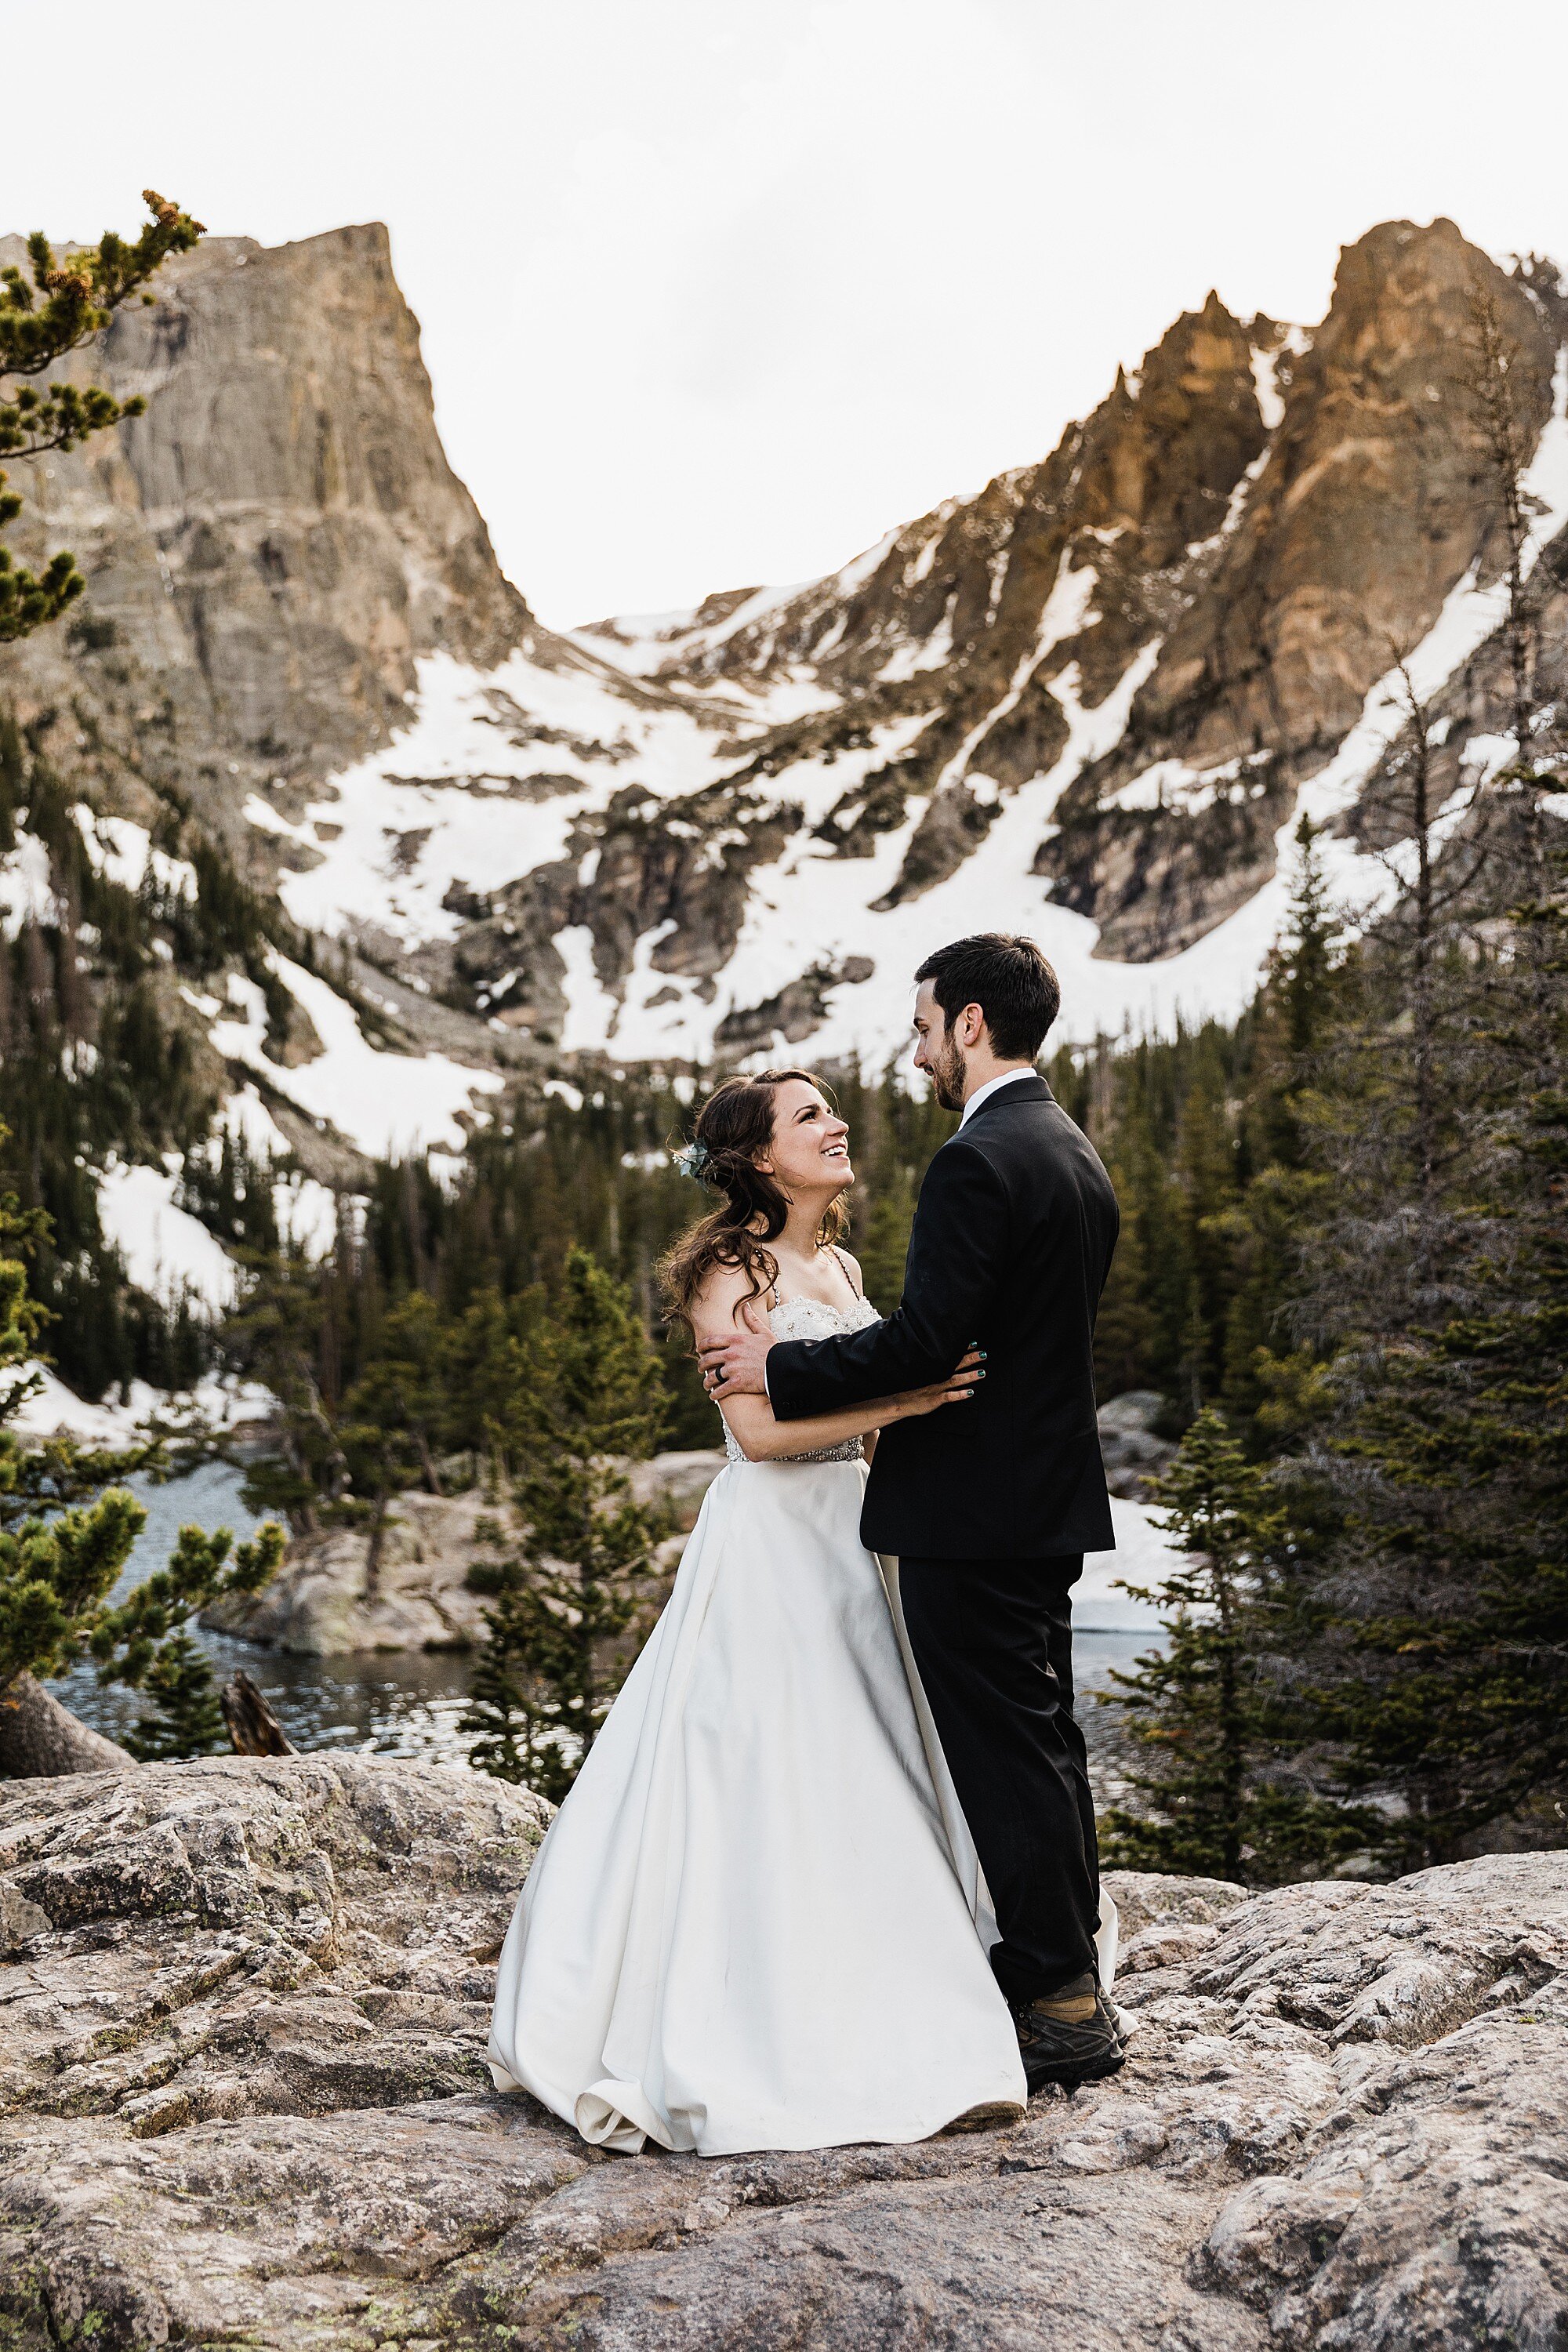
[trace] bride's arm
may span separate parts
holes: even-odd
[[[861,1407],[784,1423],[777,1422],[766,1400],[744,1395],[727,1401],[721,1412],[748,1461],[762,1461],[790,1457],[837,1445],[856,1437],[864,1437],[911,1413],[933,1411],[943,1397],[918,1402],[927,1392],[916,1391],[910,1397],[872,1401]],[[960,1387],[950,1391],[954,1401],[969,1392]]]
[[[949,1379],[900,1395],[874,1400],[831,1413],[778,1423],[766,1398],[741,1394],[726,1401],[720,1410],[747,1460],[764,1461],[815,1452],[869,1435],[897,1421],[930,1413],[946,1403],[964,1401],[973,1394],[979,1358],[967,1358]],[[695,1336],[699,1347],[708,1339],[727,1337],[737,1303],[748,1295],[743,1276],[726,1273],[716,1277],[694,1304]]]

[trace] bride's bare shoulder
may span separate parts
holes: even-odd
[[[709,1332],[726,1337],[741,1323],[741,1307],[751,1299],[762,1312],[766,1313],[770,1302],[767,1291],[759,1292],[751,1276],[744,1269],[721,1266],[711,1269],[693,1298],[691,1309],[693,1324],[700,1334]]]

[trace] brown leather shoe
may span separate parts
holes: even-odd
[[[1091,1979],[1085,1979],[1081,1990],[1077,1984],[1042,2000],[1015,2006],[1014,2015],[1029,2095],[1051,2084],[1069,2088],[1112,2075],[1125,2064],[1125,2052],[1106,2003]],[[1088,2011],[1086,2015],[1051,2014],[1053,2010]]]

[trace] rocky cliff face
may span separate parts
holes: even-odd
[[[1568,2118],[1568,1873],[1561,1855],[1495,1856],[1379,1887],[1336,1881],[1252,1896],[1212,1882],[1114,1874],[1127,1948],[1117,1994],[1136,2021],[1127,2069],[1107,2084],[1037,2098],[1017,2127],[916,2145],[722,2158],[605,2157],[521,2095],[494,2095],[481,2062],[499,1943],[545,1820],[537,1800],[468,1773],[368,1758],[171,1765],[13,1786],[0,1801],[0,2328],[19,2352],[89,2340],[110,2352],[168,2344],[319,2347],[558,2346],[650,2352],[803,2345],[826,2352],[1072,2347],[1079,2352],[1471,2352],[1479,2345],[1554,2352],[1568,2330],[1568,2247],[1560,2161]]]
[[[1329,316],[1315,331],[1233,319],[1215,297],[1184,318],[1049,457],[910,524],[841,572],[798,592],[727,591],[689,614],[595,624],[573,642],[658,699],[606,721],[603,675],[553,673],[547,697],[572,705],[582,766],[562,763],[514,877],[495,867],[481,890],[433,793],[465,775],[449,728],[416,733],[412,767],[426,780],[428,825],[396,906],[363,883],[363,854],[326,850],[327,873],[285,893],[329,920],[335,866],[354,903],[344,912],[414,977],[544,1045],[637,1055],[887,1049],[903,1027],[907,971],[934,940],[990,924],[1034,930],[1061,964],[1077,1032],[1243,994],[1268,927],[1248,910],[1270,883],[1301,790],[1326,777],[1315,814],[1338,815],[1358,774],[1376,757],[1354,747],[1371,694],[1396,657],[1411,657],[1427,683],[1495,624],[1500,499],[1479,388],[1483,311],[1504,360],[1521,448],[1535,459],[1537,546],[1568,517],[1563,404],[1553,390],[1563,303],[1549,268],[1508,275],[1443,223],[1387,225],[1346,251]],[[514,707],[539,721],[540,673],[519,657],[502,681]],[[1244,918],[1239,951],[1223,927]]]
[[[1501,567],[1498,485],[1478,375],[1477,298],[1494,304],[1522,447],[1534,450],[1552,414],[1558,332],[1555,310],[1479,259],[1447,221],[1423,234],[1404,224],[1380,227],[1346,255],[1329,316],[1308,346],[1287,353],[1276,373],[1280,413],[1255,481],[1208,578],[1166,634],[1155,668],[1134,698],[1121,742],[1069,785],[1037,867],[1058,878],[1058,897],[1102,923],[1101,952],[1163,955],[1244,900],[1268,874],[1274,830],[1299,786],[1326,766],[1393,660],[1424,643],[1460,580]],[[1168,762],[1153,800],[1138,783]]]
[[[552,635],[499,572],[479,516],[439,451],[414,325],[393,282],[384,231],[353,229],[277,250],[216,240],[175,265],[155,307],[118,320],[95,365],[150,406],[112,445],[92,445],[40,484],[49,541],[72,542],[93,585],[72,626],[0,656],[0,678],[67,779],[100,814],[155,829],[188,808],[305,931],[348,942],[393,1042],[477,1066],[578,1055],[687,1059],[790,1050],[883,1056],[905,1031],[908,972],[936,940],[984,926],[1032,930],[1059,964],[1073,1034],[1244,1002],[1281,899],[1278,847],[1300,800],[1346,830],[1398,716],[1378,682],[1403,656],[1436,695],[1496,626],[1500,498],[1477,374],[1486,314],[1531,476],[1531,559],[1568,519],[1568,434],[1557,364],[1565,299],[1549,266],[1503,271],[1442,222],[1384,225],[1345,251],[1329,317],[1314,331],[1233,318],[1215,296],[1184,317],[1047,458],[940,507],[805,590],[723,592],[693,613]],[[207,995],[214,1051],[289,1108],[370,1150],[377,1122],[352,1122],[326,1032],[339,1017],[280,967],[327,1059],[301,1082],[242,988]],[[447,1059],[407,1083],[450,1108],[466,1083]]]
[[[1313,334],[1258,319],[1244,328],[1212,295],[1201,314],[1185,316],[1084,425],[1071,427],[1051,459],[897,533],[861,578],[841,574],[749,621],[717,599],[690,635],[670,630],[652,674],[666,682],[799,676],[804,669],[852,699],[855,729],[917,710],[935,714],[914,740],[829,812],[824,830],[842,853],[868,855],[872,836],[920,813],[896,879],[879,907],[920,895],[958,870],[1019,787],[1054,778],[1033,869],[1053,881],[1052,900],[1097,922],[1100,956],[1141,961],[1178,953],[1248,900],[1274,871],[1276,835],[1301,784],[1327,765],[1393,659],[1422,645],[1461,580],[1500,567],[1498,483],[1486,445],[1477,307],[1489,304],[1507,361],[1522,449],[1534,450],[1551,415],[1561,308],[1529,277],[1510,278],[1441,220],[1426,230],[1390,223],[1346,251],[1328,318]],[[1068,760],[1077,711],[1096,711],[1131,680],[1126,711],[1100,757]],[[832,711],[796,730],[816,747],[835,740],[843,714]]]
[[[741,614],[669,637],[653,674],[666,683],[797,681],[805,674],[837,702],[775,732],[750,763],[752,776],[785,773],[795,758],[853,750],[870,729],[916,718],[923,723],[898,756],[860,777],[825,814],[816,833],[841,856],[869,856],[876,835],[900,830],[913,804],[919,815],[885,905],[895,906],[947,878],[990,828],[1002,797],[1055,767],[1071,737],[1070,709],[1099,709],[1144,647],[1159,636],[1194,551],[1217,540],[1234,491],[1268,443],[1253,373],[1279,333],[1268,320],[1247,331],[1212,295],[1201,313],[1184,315],[1147,357],[1135,384],[1120,373],[1113,393],[1085,425],[1073,425],[1047,462],[998,478],[974,499],[950,502],[897,533],[857,565],[748,620]]]
[[[86,365],[120,397],[144,395],[149,409],[113,437],[23,468],[29,527],[51,546],[69,543],[90,580],[90,601],[71,629],[41,633],[0,658],[0,689],[27,719],[53,706],[59,716],[43,739],[75,779],[114,792],[130,773],[186,791],[213,826],[245,838],[241,810],[247,790],[321,778],[387,738],[405,719],[418,657],[440,646],[483,666],[500,660],[528,626],[526,606],[500,573],[481,519],[441,451],[416,325],[395,282],[386,231],[376,224],[270,250],[245,238],[211,239],[164,267],[154,304],[121,310]]]

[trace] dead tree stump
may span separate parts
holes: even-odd
[[[298,1753],[260,1690],[244,1671],[238,1669],[220,1692],[220,1705],[235,1749],[243,1756],[287,1756]]]

